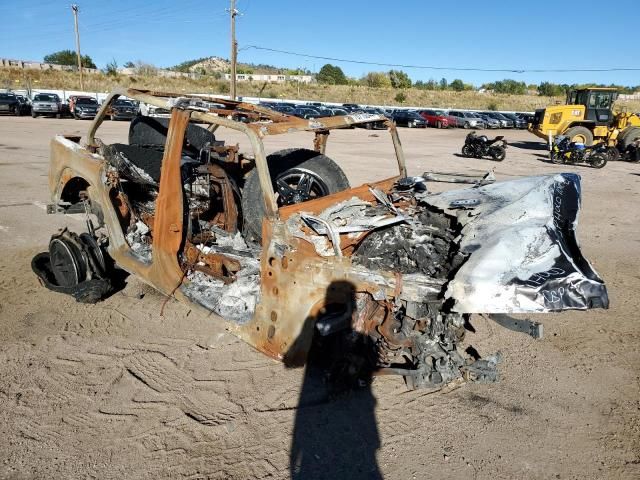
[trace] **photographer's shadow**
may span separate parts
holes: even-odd
[[[317,318],[309,318],[299,338],[300,343],[314,338],[309,354],[296,413],[290,456],[291,479],[311,480],[320,479],[382,479],[375,456],[380,444],[375,415],[376,400],[371,391],[372,356],[374,352],[369,339],[350,330],[350,320],[355,304],[355,292],[352,283],[341,281],[332,283],[327,290],[325,301],[331,313],[323,315],[323,325],[349,325],[339,333],[321,336],[315,326]],[[297,352],[299,345],[294,345],[289,352]]]

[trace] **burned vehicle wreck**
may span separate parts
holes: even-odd
[[[35,257],[31,265],[46,286],[92,303],[108,292],[110,272],[116,267],[133,274],[163,293],[220,316],[226,328],[266,355],[294,366],[304,364],[314,337],[342,336],[363,339],[370,348],[365,363],[377,374],[402,374],[410,388],[439,388],[453,381],[495,381],[498,356],[471,358],[459,348],[471,314],[498,314],[608,308],[607,288],[577,247],[576,228],[580,199],[580,178],[573,174],[546,175],[496,183],[489,177],[474,179],[407,176],[402,148],[395,126],[381,115],[356,114],[312,120],[298,119],[250,104],[218,99],[207,99],[225,108],[201,108],[187,96],[130,89],[113,92],[103,104],[86,137],[58,136],[51,141],[50,187],[52,194],[50,213],[84,213],[88,230],[78,235],[65,230],[53,236],[48,251]],[[400,175],[352,189],[340,167],[324,154],[331,130],[369,122],[386,122],[393,144]],[[121,95],[172,111],[169,120],[140,117],[131,122],[128,144],[104,144],[95,134],[113,102]],[[300,131],[313,133],[313,149],[288,149],[266,156],[262,140],[265,136]],[[223,126],[245,135],[252,152],[243,155],[237,145],[227,145],[214,135]],[[429,191],[429,181],[467,181],[469,187],[435,194]],[[239,114],[250,121],[232,121]]]

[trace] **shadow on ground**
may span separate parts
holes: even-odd
[[[513,142],[509,142],[509,146],[521,149],[538,150],[548,150],[547,144],[542,142],[534,141],[515,141]]]
[[[381,447],[375,414],[376,400],[371,391],[371,364],[366,360],[374,350],[368,338],[352,331],[343,331],[326,337],[315,336],[309,356],[296,412],[293,436],[290,454],[290,471],[292,479],[308,480],[327,479],[373,480],[382,478],[376,459],[376,452]],[[326,302],[335,302],[335,292],[341,292],[349,300],[340,306],[350,324],[350,314],[355,303],[354,288],[350,282],[333,282],[328,288]],[[315,325],[315,319],[308,319],[308,325]]]

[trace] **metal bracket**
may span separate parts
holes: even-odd
[[[505,314],[489,314],[488,317],[500,325],[508,329],[513,331],[527,334],[536,339],[543,339],[543,324],[526,319],[522,320],[516,319]]]

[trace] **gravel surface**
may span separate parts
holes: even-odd
[[[456,479],[460,478],[561,479],[640,479],[639,299],[640,283],[640,165],[614,162],[599,170],[579,166],[568,168],[547,163],[544,144],[527,132],[503,131],[510,143],[505,162],[459,158],[466,130],[400,129],[410,175],[432,170],[481,174],[494,167],[497,179],[576,170],[583,177],[583,207],[578,234],[585,254],[608,284],[611,309],[531,316],[544,323],[545,337],[540,341],[505,329],[481,316],[473,316],[470,340],[483,356],[499,350],[504,354],[500,384],[462,386],[447,393],[407,392],[401,377],[378,377],[370,388],[327,402],[311,371],[285,368],[227,333],[216,316],[205,317],[175,301],[167,302],[164,316],[159,315],[164,298],[131,277],[125,289],[97,305],[82,305],[40,286],[30,268],[31,256],[45,249],[51,234],[64,224],[80,232],[82,218],[46,215],[49,141],[55,133],[87,132],[89,121],[1,117],[0,128],[0,479],[95,478],[288,479],[300,459],[289,452],[303,452],[316,468],[306,478]],[[343,166],[353,186],[396,173],[389,134],[358,129],[331,133],[327,154]],[[267,150],[312,144],[310,135],[296,133],[266,140]],[[126,139],[127,122],[105,122],[98,134],[106,143]],[[245,145],[235,133],[218,137]]]

